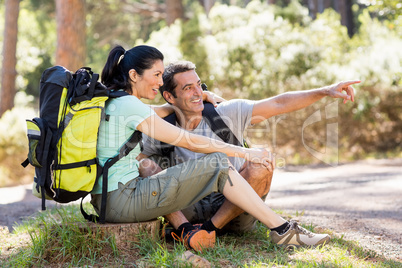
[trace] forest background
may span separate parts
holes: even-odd
[[[33,169],[22,169],[20,163],[26,158],[27,146],[25,119],[38,116],[39,81],[42,71],[58,63],[73,71],[82,66],[89,66],[100,74],[110,49],[118,43],[128,49],[141,43],[158,47],[165,54],[165,64],[174,60],[186,59],[196,63],[198,73],[210,90],[228,99],[237,98],[262,99],[288,91],[309,89],[331,84],[340,80],[359,79],[363,82],[356,86],[356,102],[346,104],[330,99],[325,99],[301,111],[274,117],[249,129],[246,134],[249,145],[269,147],[276,155],[278,168],[296,164],[316,164],[336,165],[342,162],[373,157],[401,157],[402,118],[402,3],[396,1],[340,0],[273,1],[203,0],[28,0],[0,0],[0,31],[5,33],[0,37],[2,53],[0,100],[0,187],[31,181]],[[154,102],[165,103],[159,96]]]

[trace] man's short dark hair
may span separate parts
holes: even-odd
[[[185,72],[193,70],[197,69],[196,68],[195,64],[189,61],[178,61],[170,63],[167,67],[166,65],[166,67],[163,74],[163,86],[159,88],[159,90],[163,98],[163,92],[168,91],[166,92],[170,92],[176,99],[177,96],[174,90],[177,86],[177,83],[174,78],[174,75]]]

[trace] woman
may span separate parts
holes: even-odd
[[[150,220],[162,215],[177,229],[181,231],[187,246],[197,250],[214,245],[215,233],[193,228],[179,211],[215,191],[219,191],[231,202],[252,215],[269,227],[282,226],[288,222],[276,215],[261,199],[250,186],[229,163],[227,156],[241,157],[253,162],[259,163],[272,170],[270,154],[266,149],[249,149],[228,144],[184,131],[164,121],[158,116],[165,116],[167,112],[166,108],[157,107],[153,109],[139,100],[143,98],[153,100],[157,94],[159,87],[163,85],[162,76],[164,69],[162,53],[155,48],[147,46],[138,46],[126,51],[121,46],[117,46],[110,53],[102,73],[102,82],[111,90],[123,90],[131,95],[108,100],[105,110],[109,120],[103,121],[100,126],[97,150],[101,165],[118,153],[121,146],[136,129],[157,140],[194,151],[207,154],[203,158],[183,163],[146,178],[139,177],[137,157],[141,150],[138,146],[109,169],[106,220],[110,222],[134,222]],[[98,214],[100,209],[102,177],[92,193],[92,203]]]

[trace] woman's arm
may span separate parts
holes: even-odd
[[[166,103],[162,105],[150,105],[150,106],[155,112],[158,116],[162,118],[165,117],[174,112],[174,110],[173,106],[168,103]]]
[[[166,143],[185,148],[194,152],[205,153],[221,152],[231,157],[240,157],[253,162],[262,164],[270,169],[272,160],[270,152],[264,149],[256,149],[258,148],[249,149],[242,147],[229,144],[200,135],[196,135],[172,125],[163,120],[159,116],[153,115],[146,119],[137,126],[137,129],[143,133],[155,139]]]

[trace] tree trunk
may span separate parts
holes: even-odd
[[[85,0],[56,0],[57,39],[56,64],[61,65],[73,71],[85,65],[86,55],[86,30],[85,7]]]
[[[332,1],[330,0],[324,0],[324,9],[326,9],[332,7]]]
[[[3,47],[3,56],[1,88],[0,101],[0,118],[4,112],[13,108],[14,106],[14,100],[16,92],[15,85],[15,81],[17,73],[16,70],[16,53],[18,30],[19,0],[5,0],[5,21]]]
[[[352,6],[353,5],[352,0],[346,0],[346,13],[347,19],[346,26],[348,30],[348,34],[350,38],[351,37],[354,35],[355,30],[354,17],[353,13]]]
[[[308,0],[308,7],[311,18],[315,19],[317,15],[318,9],[317,10],[318,6],[317,0]]]
[[[341,16],[341,24],[347,27],[349,37],[352,37],[354,33],[354,24],[353,17],[352,4],[352,0],[340,0],[339,3],[339,12]]]
[[[341,16],[341,24],[345,26],[346,24],[346,13],[345,0],[340,0],[338,4],[339,10],[340,11],[338,11]]]
[[[119,249],[127,249],[133,247],[133,242],[139,242],[143,239],[151,239],[155,241],[159,241],[160,229],[160,220],[157,219],[149,221],[134,223],[115,223],[97,224],[90,222],[86,222],[84,223],[80,222],[72,223],[79,231],[84,234],[88,233],[89,230],[91,230],[92,235],[98,236],[102,239],[105,239],[109,237],[113,236],[115,241],[116,247]],[[64,226],[68,227],[71,223],[67,223],[59,226],[54,226],[53,234],[56,236],[59,235],[58,232]],[[71,226],[68,228],[72,228]]]
[[[180,18],[184,18],[184,9],[181,0],[166,0],[166,24],[170,26],[176,19]]]
[[[211,9],[215,3],[215,0],[199,0],[199,2],[203,7],[206,14],[208,16],[209,13]]]

